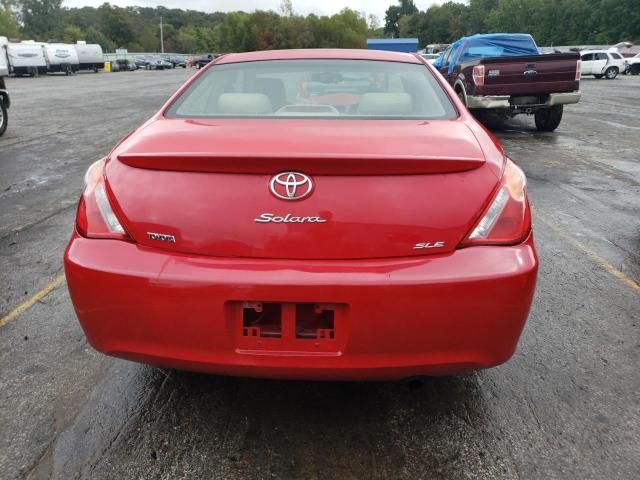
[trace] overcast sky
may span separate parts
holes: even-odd
[[[134,5],[151,7],[162,6],[169,8],[175,8],[197,10],[208,12],[219,11],[234,11],[241,10],[249,12],[259,9],[266,10],[278,10],[281,0],[109,0],[111,4],[121,6],[130,6]],[[355,10],[378,16],[382,23],[385,11],[394,0],[352,0],[348,2],[337,0],[292,0],[293,6],[296,13],[305,14],[314,13],[320,15],[330,15],[338,12],[346,6]],[[108,0],[63,0],[63,6],[70,7],[92,6],[96,7]],[[421,10],[426,9],[429,5],[443,2],[436,0],[415,0],[416,6]]]

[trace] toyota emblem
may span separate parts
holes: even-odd
[[[273,195],[283,200],[300,200],[310,195],[313,189],[313,184],[311,178],[299,172],[282,172],[271,178],[270,185],[270,189]]]

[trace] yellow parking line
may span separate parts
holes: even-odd
[[[547,219],[542,215],[536,211],[534,211],[534,217],[539,220],[579,251],[587,256],[599,266],[621,282],[629,287],[633,290],[640,292],[640,284],[634,279],[628,276],[613,266],[593,251],[576,240],[567,233]]]
[[[40,290],[28,299],[14,309],[5,316],[0,319],[0,327],[2,327],[12,320],[20,315],[46,296],[65,282],[65,274],[60,274],[48,283]]]

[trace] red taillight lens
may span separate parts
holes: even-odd
[[[578,81],[581,79],[581,60],[577,60],[576,73],[575,80]]]
[[[522,170],[511,161],[507,159],[504,173],[497,193],[486,211],[469,236],[462,242],[461,246],[482,245],[495,245],[516,244],[522,242],[530,232],[531,226],[531,214],[526,192],[526,178]]]
[[[483,65],[478,65],[473,67],[472,76],[475,85],[479,86],[483,86],[485,81],[485,66]]]
[[[120,223],[109,202],[104,177],[104,167],[105,163],[103,159],[91,165],[85,175],[85,189],[79,203],[77,213],[76,226],[79,233],[85,237],[94,238],[107,238],[127,240],[131,240],[131,238],[126,232]]]

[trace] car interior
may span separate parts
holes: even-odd
[[[240,64],[228,64],[213,67],[199,78],[170,108],[167,114],[182,117],[248,116],[267,117],[366,117],[449,118],[455,116],[455,110],[435,78],[423,65],[405,64],[390,62],[363,62],[371,64],[390,64],[381,66],[363,65],[350,68],[354,62],[336,61],[301,61],[300,67],[293,61],[255,62],[262,65]]]

